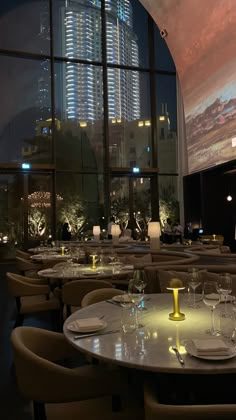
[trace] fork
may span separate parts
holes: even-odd
[[[171,347],[172,349],[175,353],[178,360],[181,365],[184,365],[184,361],[177,347],[178,346],[173,346]]]

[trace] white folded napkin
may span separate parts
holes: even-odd
[[[68,329],[72,331],[87,332],[88,332],[94,329],[99,329],[104,327],[104,321],[103,321],[97,317],[94,317],[92,318],[78,319],[72,322],[68,325]]]
[[[124,270],[133,270],[134,268],[134,266],[132,265],[125,265],[121,268]]]
[[[131,303],[131,299],[129,295],[128,294],[125,294],[121,295],[117,295],[112,298],[112,300],[113,300],[120,303]]]
[[[211,355],[226,355],[230,354],[230,349],[225,342],[220,339],[193,339],[192,341],[196,349],[198,355],[206,356]]]
[[[42,270],[41,271],[42,273],[47,274],[48,272],[48,274],[52,273],[56,273],[58,272],[54,269],[50,268]]]

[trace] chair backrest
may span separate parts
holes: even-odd
[[[162,404],[158,399],[158,394],[157,387],[152,385],[153,384],[146,383],[144,389],[144,400],[145,416],[145,420],[214,420],[220,419],[226,420],[235,419],[236,415],[236,404],[220,404],[198,405],[178,405]]]
[[[17,249],[16,252],[16,256],[19,257],[26,259],[30,259],[30,254],[27,252]]]
[[[112,283],[109,282],[104,280],[87,279],[85,280],[77,280],[66,283],[63,287],[62,292],[62,300],[65,305],[76,306],[81,306],[81,302],[83,297],[89,292],[93,290],[108,287],[108,288],[112,288]]]
[[[21,273],[19,274],[24,274],[31,271],[35,271],[36,272],[42,268],[43,267],[39,264],[34,263],[27,259],[20,257],[16,257],[16,264],[17,270]]]
[[[123,290],[111,288],[103,288],[95,290],[94,290],[87,293],[83,298],[81,302],[81,306],[82,308],[105,300],[110,299],[115,296],[120,295],[125,293]]]
[[[42,284],[41,280],[33,279],[28,278],[24,276],[16,274],[16,273],[7,272],[6,275],[9,293],[14,297],[33,296],[42,294],[47,294],[49,293],[49,289],[48,285],[44,284]]]
[[[60,403],[85,400],[98,397],[102,395],[111,395],[117,391],[119,386],[118,379],[118,375],[114,375],[103,367],[86,365],[75,369],[67,368],[57,363],[55,363],[78,353],[65,339],[64,334],[54,332],[44,329],[33,327],[16,327],[11,334],[11,341],[13,348],[14,358],[14,362],[18,387],[21,394],[26,398],[30,400],[46,403]]]

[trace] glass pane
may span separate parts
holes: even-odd
[[[1,0],[0,5],[0,49],[6,49],[19,50],[29,52],[49,54],[50,48],[49,8],[49,1],[47,0],[26,1],[6,0]]]
[[[47,60],[41,61],[0,56],[0,75],[1,107],[0,134],[1,162],[13,162],[19,164],[24,161],[36,163],[50,163],[52,158],[51,150],[52,146],[51,132],[50,128],[51,124],[50,118],[51,106],[50,69],[50,65]]]
[[[121,0],[119,1],[105,0],[107,14],[106,15],[106,19],[107,55],[107,62],[123,65],[141,67],[148,67],[149,58],[148,53],[148,32],[147,28],[148,20],[148,15],[145,9],[143,8],[138,0]]]
[[[66,221],[69,225],[72,235],[72,239],[81,239],[93,236],[92,229],[93,225],[99,225],[104,229],[104,204],[103,181],[103,177],[95,174],[77,174],[59,173],[57,176],[57,193],[62,199],[61,201],[57,201],[58,225],[58,238],[61,238],[61,228]]]
[[[108,74],[108,91],[109,113],[110,156],[110,166],[115,167],[134,167],[138,166],[143,168],[150,167],[151,143],[150,101],[149,90],[149,75],[145,73],[115,69],[109,69]]]
[[[151,193],[150,178],[143,178],[139,177],[141,178],[136,178],[132,179],[133,189],[133,211],[135,223],[136,235],[137,239],[145,240],[147,233],[148,224],[151,219]]]
[[[157,75],[156,80],[156,93],[157,115],[158,144],[158,164],[160,172],[171,173],[177,173],[177,121],[176,98],[176,80],[175,76]]]
[[[161,38],[160,31],[157,25],[154,22],[154,32],[155,52],[155,66],[157,70],[173,71],[175,72],[176,71],[174,62],[168,47],[166,43],[165,39]]]
[[[53,205],[51,191],[51,175],[41,175],[29,174],[28,191],[28,238],[31,242],[43,240],[48,240],[51,234],[52,206]],[[63,199],[57,195],[57,200],[60,201]]]
[[[171,219],[171,223],[172,225],[179,220],[179,208],[178,185],[178,176],[159,176],[159,198],[160,218],[162,229],[168,217]]]
[[[57,63],[55,67],[56,75],[56,115],[57,119],[56,142],[56,164],[58,169],[67,169],[79,171],[83,169],[92,170],[102,170],[104,149],[103,144],[103,103],[102,80],[102,71],[101,67],[70,63]]]
[[[11,258],[15,256],[15,252],[14,250],[16,245],[21,245],[23,241],[23,236],[24,232],[23,229],[24,224],[23,211],[23,181],[22,174],[0,174],[0,201],[1,205],[0,218],[0,258]]]
[[[101,0],[80,0],[74,1],[54,0],[53,5],[54,33],[54,50],[56,56],[81,59],[92,61],[101,61]]]
[[[119,224],[122,230],[127,228],[128,223],[130,218],[129,199],[129,179],[125,177],[114,177],[111,181],[111,190],[110,194],[111,208],[111,216],[113,216],[115,220],[115,223]]]

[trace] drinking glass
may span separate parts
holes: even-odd
[[[137,328],[139,325],[138,314],[138,310],[142,301],[144,297],[144,294],[140,292],[138,294],[137,291],[138,291],[136,286],[134,278],[132,278],[129,280],[128,289],[128,294],[131,302],[135,311]]]
[[[219,292],[223,297],[224,301],[224,312],[222,315],[222,317],[228,317],[227,304],[227,296],[229,296],[232,291],[232,279],[230,274],[228,273],[222,273],[217,283],[217,285]]]
[[[142,269],[138,269],[134,270],[133,278],[135,290],[136,288],[139,292],[140,293],[144,294],[144,290],[147,284],[147,278],[144,270]]]
[[[213,281],[208,281],[210,282],[205,282],[203,285],[203,301],[206,306],[211,309],[211,326],[210,330],[205,331],[211,335],[215,336],[220,335],[220,332],[215,328],[214,315],[214,311],[216,307],[220,302],[220,296],[219,291],[217,286],[217,282]]]
[[[231,341],[234,343],[236,343],[236,298],[234,295],[232,302],[232,315],[234,326],[233,333],[232,331]]]
[[[201,275],[196,267],[191,269],[189,269],[189,278],[188,283],[190,287],[193,291],[193,302],[191,306],[194,308],[198,308],[200,306],[196,304],[196,290],[201,284]]]

